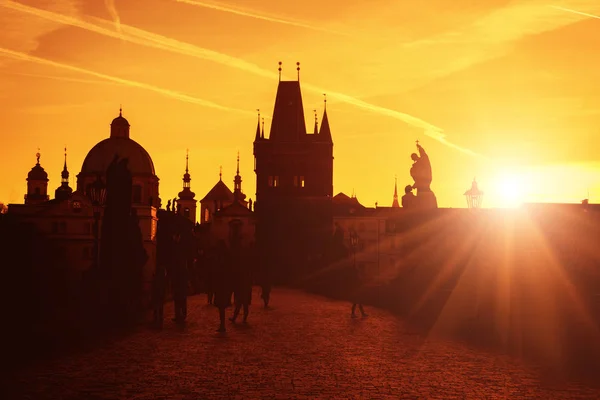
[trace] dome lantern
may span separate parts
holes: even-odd
[[[114,119],[111,124],[111,131],[110,138],[129,138],[129,134],[130,126],[129,122],[122,115],[122,109],[120,107],[119,116]]]

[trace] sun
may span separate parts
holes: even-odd
[[[507,171],[498,175],[494,180],[494,194],[498,202],[500,207],[514,208],[519,206],[524,202],[525,194],[524,190],[525,188],[523,177],[522,175],[511,171]]]

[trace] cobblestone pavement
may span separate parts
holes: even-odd
[[[600,399],[600,391],[571,383],[543,382],[535,371],[506,357],[488,354],[460,344],[429,339],[409,329],[396,317],[384,311],[368,308],[368,318],[350,319],[348,304],[287,289],[277,289],[272,292],[273,308],[265,310],[260,305],[256,288],[248,325],[228,323],[227,334],[216,333],[218,314],[216,308],[206,305],[205,295],[189,297],[189,319],[185,327],[178,328],[172,321],[172,304],[167,305],[164,330],[141,329],[133,335],[89,352],[38,363],[21,372],[9,389],[7,399],[194,399],[257,398],[280,399],[318,398],[499,399],[508,398],[571,399]]]

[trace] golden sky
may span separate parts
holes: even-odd
[[[355,193],[365,206],[391,206],[395,174],[400,188],[412,183],[409,172],[417,138],[430,155],[434,174],[432,186],[441,207],[465,207],[464,193],[475,176],[485,194],[484,206],[506,206],[511,200],[577,202],[589,195],[593,203],[600,195],[600,88],[600,2],[596,0],[518,0],[454,1],[342,0],[315,1],[247,0],[211,1],[195,0],[0,0],[0,103],[2,127],[0,202],[23,202],[26,175],[35,162],[36,149],[41,147],[41,164],[49,174],[51,194],[60,184],[64,145],[68,146],[68,162],[73,184],[89,148],[110,134],[109,125],[123,103],[123,114],[131,123],[131,137],[149,150],[157,170],[163,202],[180,192],[186,149],[190,149],[191,184],[199,200],[216,183],[221,164],[225,181],[232,189],[236,155],[240,151],[244,192],[255,198],[252,146],[256,125],[256,108],[261,109],[268,133],[277,85],[277,62],[282,60],[284,79],[296,79],[295,61],[301,61],[301,79],[308,130],[312,130],[314,108],[322,115],[323,93],[327,93],[329,118],[334,141],[334,192]]]

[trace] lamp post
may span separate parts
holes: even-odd
[[[105,203],[106,195],[106,187],[100,175],[98,175],[95,182],[91,186],[89,194],[92,202],[94,215],[94,239],[93,262],[93,268],[97,269],[99,265],[99,227],[101,211]]]
[[[467,203],[469,209],[477,209],[481,208],[483,196],[483,191],[479,190],[476,180],[474,178],[471,188],[464,193],[465,197],[466,197]]]

